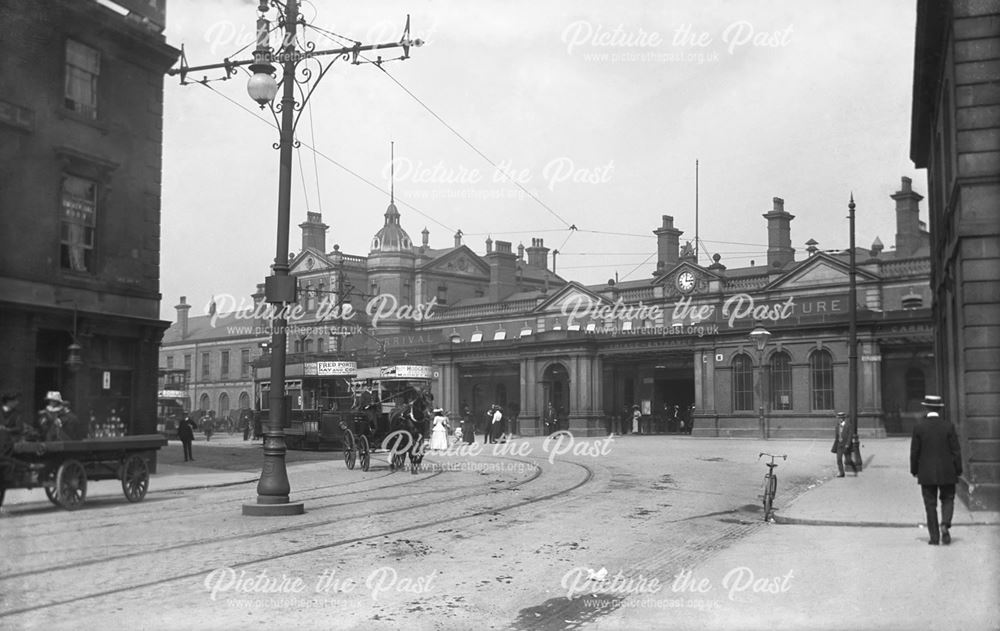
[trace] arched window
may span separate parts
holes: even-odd
[[[239,397],[239,406],[241,410],[245,410],[250,409],[250,395],[246,392],[242,392]]]
[[[813,410],[834,410],[834,386],[833,361],[830,352],[824,349],[820,349],[810,354],[810,369],[811,401]]]
[[[773,354],[770,360],[771,394],[771,410],[791,410],[793,406],[792,399],[792,376],[790,356],[784,351]]]
[[[229,414],[230,408],[230,401],[228,393],[222,393],[219,397],[219,418],[227,419]]]
[[[751,358],[744,354],[736,354],[732,362],[732,377],[733,407],[734,411],[752,411],[754,407],[753,394],[753,366]]]
[[[322,353],[327,353],[326,339],[321,337],[317,339],[317,352]]]
[[[210,398],[207,393],[203,393],[200,398],[199,408],[203,411],[210,411]]]

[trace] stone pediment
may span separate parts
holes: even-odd
[[[462,245],[425,264],[422,271],[426,272],[483,277],[489,278],[490,274],[489,265],[479,256],[466,246]]]
[[[688,295],[707,292],[712,281],[720,280],[720,276],[714,272],[689,261],[682,261],[671,269],[653,279],[652,284],[663,286],[664,296]]]
[[[850,267],[847,263],[825,253],[817,253],[786,274],[780,277],[768,285],[766,289],[800,289],[812,287],[835,286],[847,286],[849,282]],[[857,281],[879,280],[877,276],[866,270],[856,268]]]
[[[611,305],[612,301],[591,291],[574,281],[562,287],[552,296],[535,307],[534,313],[556,313],[563,314],[568,312],[579,311],[588,307],[588,305],[596,306],[604,304]]]
[[[304,275],[331,268],[332,264],[325,254],[310,248],[307,248],[296,255],[290,263],[290,274],[297,275]]]

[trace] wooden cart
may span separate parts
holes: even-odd
[[[120,481],[126,499],[130,502],[140,502],[148,490],[151,462],[155,468],[155,451],[167,444],[167,440],[160,434],[108,438],[56,441],[7,443],[0,446],[0,506],[7,489],[43,487],[49,500],[64,509],[75,510],[85,504],[88,481],[116,479]]]

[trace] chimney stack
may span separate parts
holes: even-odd
[[[527,264],[531,266],[544,269],[548,269],[548,255],[549,249],[544,246],[544,240],[541,238],[532,238],[532,245],[525,249],[527,256]]]
[[[322,253],[326,254],[325,243],[325,235],[329,226],[323,223],[321,213],[315,212],[307,212],[307,221],[298,225],[302,231],[302,249],[311,248]]]
[[[896,214],[897,232],[895,238],[897,256],[904,257],[912,255],[923,245],[929,241],[924,231],[922,231],[919,219],[919,203],[924,197],[912,190],[912,179],[905,176],[901,178],[902,186],[901,190],[890,196],[896,203]]]
[[[782,198],[773,197],[773,211],[762,215],[768,221],[768,239],[767,264],[769,268],[782,268],[794,261],[795,250],[791,247],[790,222],[795,217],[784,210]]]
[[[189,311],[191,307],[190,305],[186,303],[186,296],[181,296],[179,304],[175,305],[175,307],[177,314],[177,321],[181,329],[181,338],[184,339],[188,336],[188,325]]]
[[[657,254],[658,258],[657,269],[667,271],[676,265],[679,261],[679,240],[683,232],[673,227],[673,217],[668,215],[662,215],[662,226],[652,232],[657,236]],[[658,263],[663,262],[662,268]]]
[[[490,283],[489,296],[490,300],[497,302],[516,291],[517,283],[516,257],[511,250],[511,242],[495,241],[495,247],[485,256],[490,268]]]

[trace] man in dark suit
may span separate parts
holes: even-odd
[[[857,476],[858,472],[857,465],[853,457],[852,448],[852,435],[851,428],[847,421],[846,413],[838,412],[836,416],[838,421],[835,431],[835,439],[830,453],[835,453],[838,470],[838,477],[845,477],[844,460],[845,453],[848,457],[848,462],[852,468],[854,475]]]
[[[927,525],[930,537],[929,544],[938,545],[940,541],[946,545],[951,543],[950,531],[957,482],[962,473],[962,460],[956,431],[952,422],[942,418],[943,404],[939,396],[927,395],[922,403],[928,410],[927,415],[916,424],[911,441],[910,470],[921,486],[927,519]],[[937,511],[938,496],[941,503],[940,529]]]

